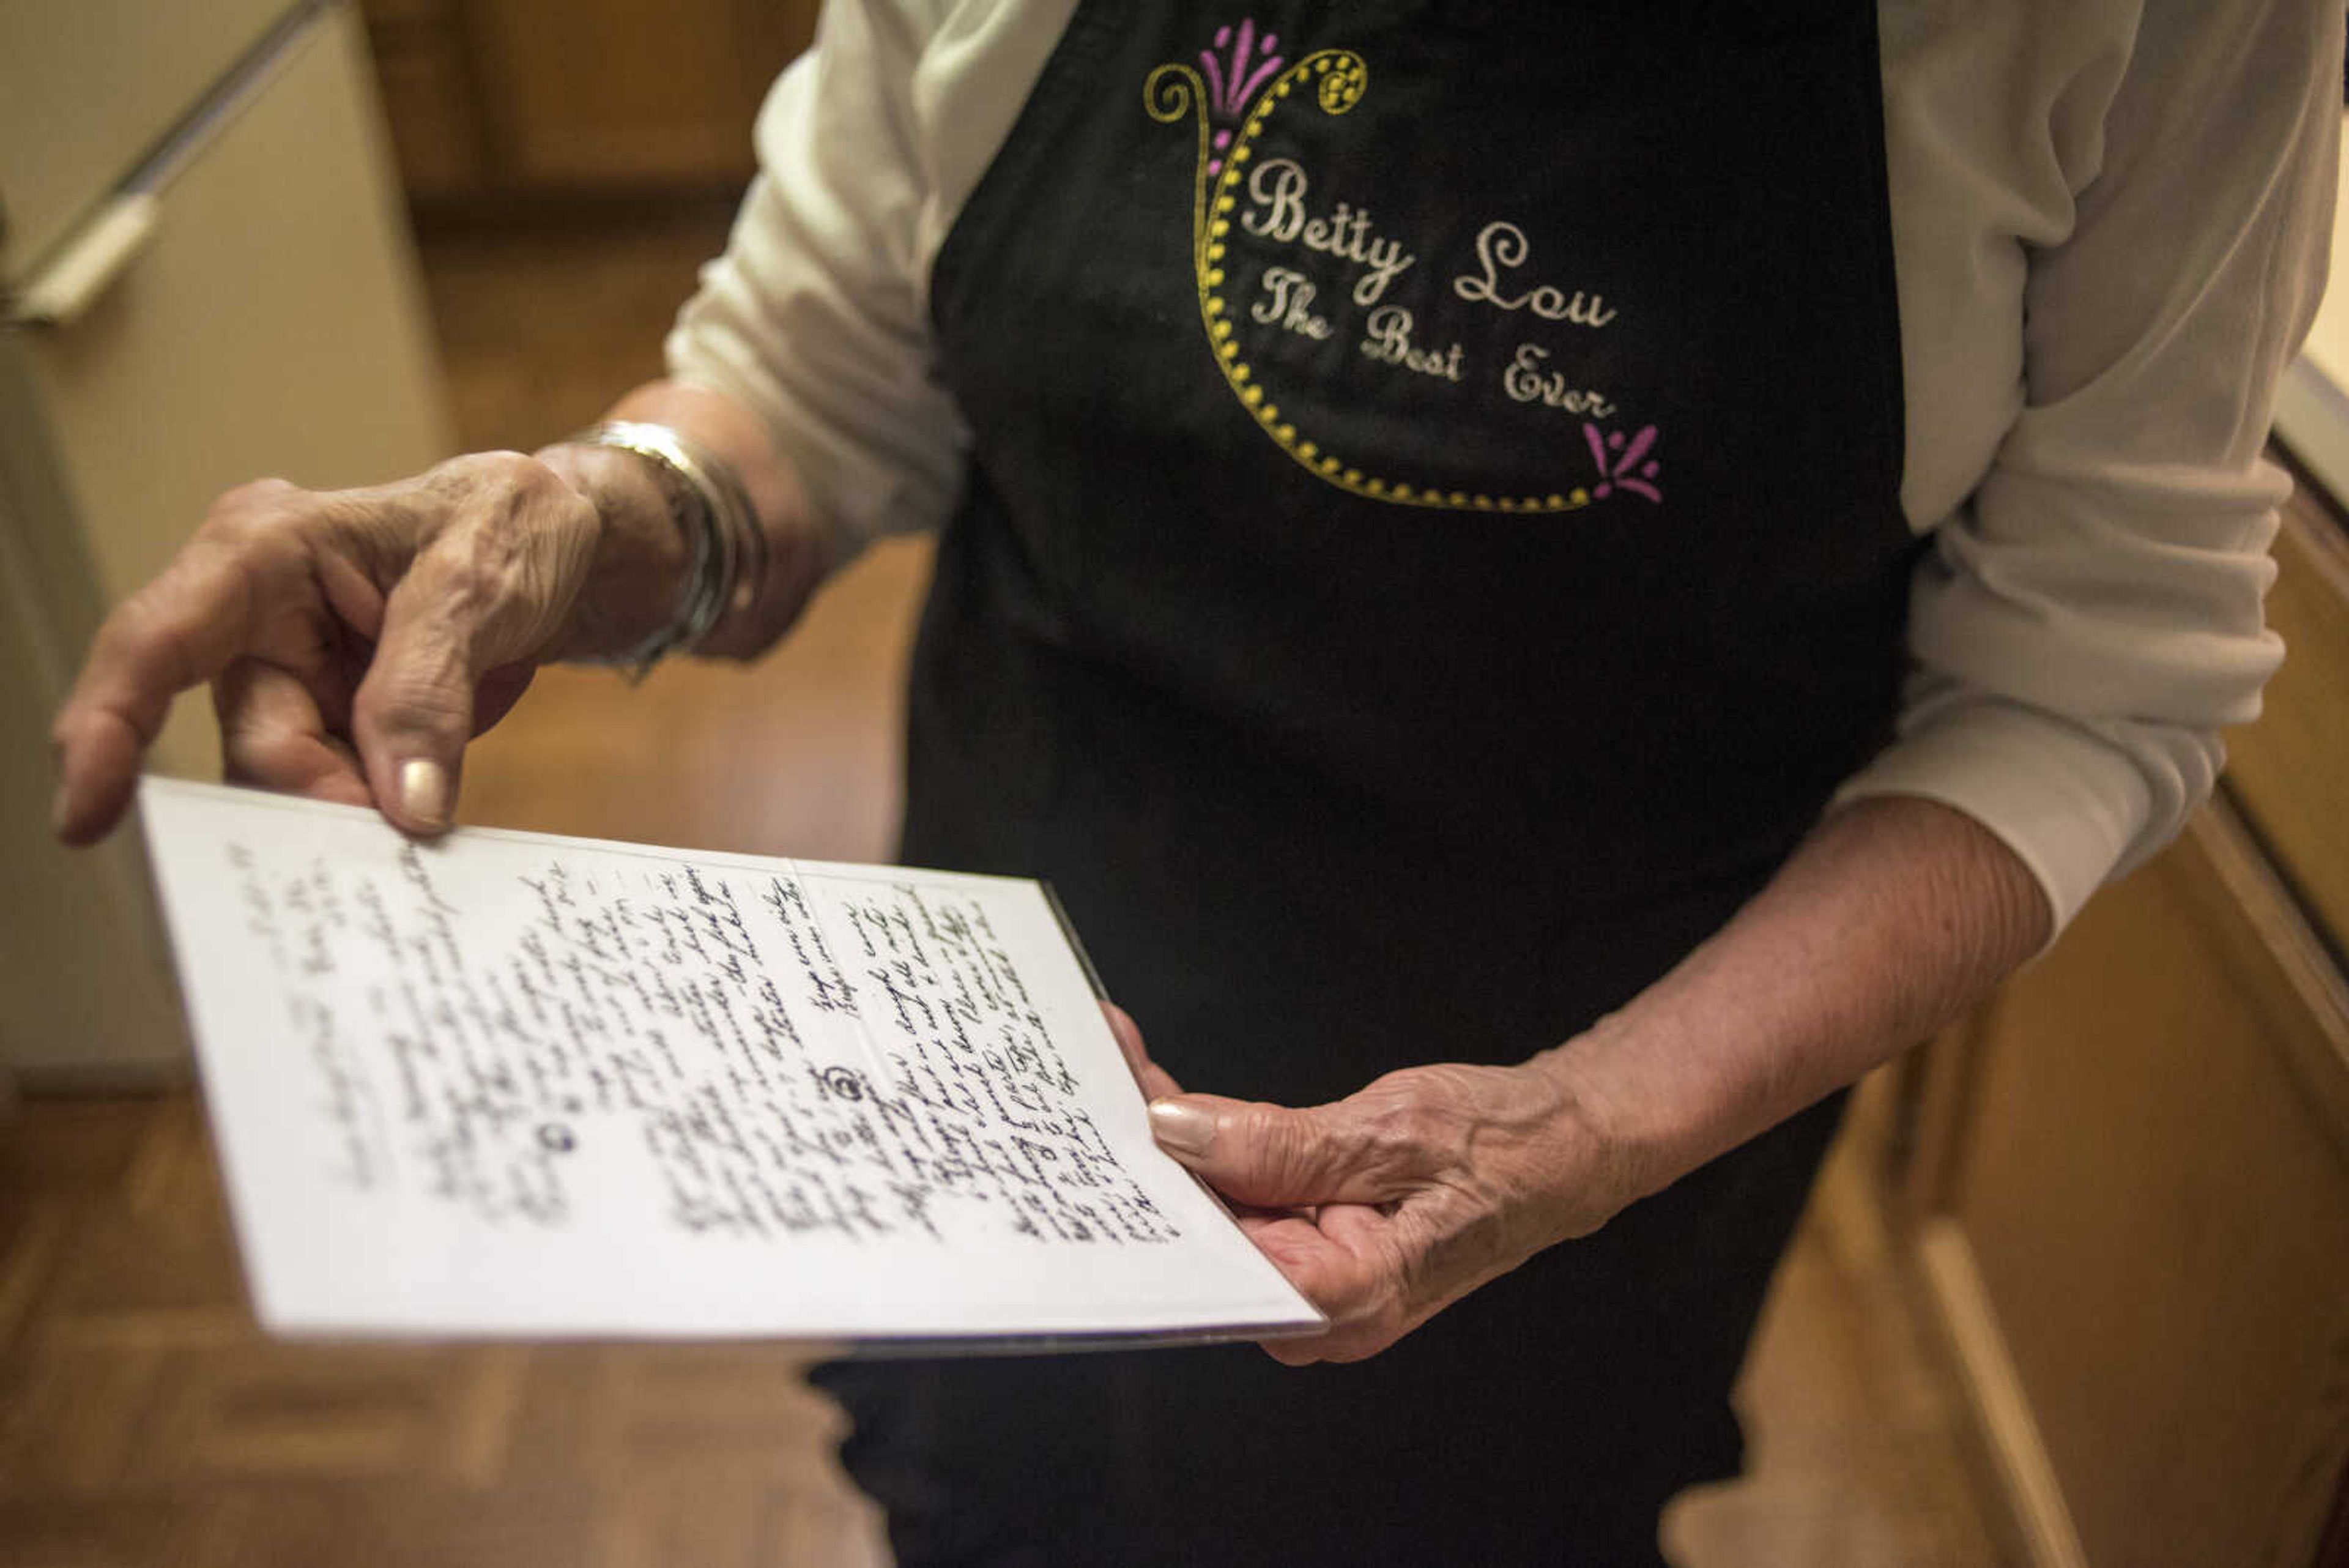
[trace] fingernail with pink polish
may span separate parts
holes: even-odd
[[[1170,1150],[1195,1155],[1206,1152],[1216,1131],[1216,1118],[1211,1112],[1174,1100],[1162,1098],[1150,1104],[1148,1113],[1153,1133],[1158,1142]]]

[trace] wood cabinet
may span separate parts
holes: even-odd
[[[2268,598],[2268,618],[2288,645],[2286,662],[2269,685],[2263,720],[2230,735],[2229,793],[2337,953],[2349,949],[2349,536],[2320,505],[2313,482],[2304,477],[2275,548],[2280,575]]]
[[[688,0],[658,7],[605,0],[365,0],[369,33],[404,180],[412,198],[429,204],[739,186],[753,171],[750,130],[758,105],[775,78],[811,37],[818,0]]]
[[[2344,1560],[2344,1475],[2349,1469],[2349,989],[2342,971],[2344,742],[2349,681],[2349,555],[2331,519],[2304,504],[2290,518],[2271,616],[2293,649],[2290,677],[2271,687],[2268,717],[2237,743],[2240,773],[2165,856],[2094,901],[2058,946],[1923,1058],[1920,1116],[1905,1177],[1923,1272],[1971,1390],[1982,1433],[2034,1564],[2138,1568],[2226,1563],[2288,1568]]]

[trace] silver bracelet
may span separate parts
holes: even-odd
[[[597,423],[569,438],[571,444],[616,448],[637,453],[663,469],[672,516],[688,547],[688,573],[678,610],[670,621],[626,651],[589,660],[625,668],[639,680],[661,659],[679,649],[692,652],[729,610],[747,607],[760,591],[766,573],[766,540],[749,496],[730,465],[670,427],[650,422],[620,421]]]

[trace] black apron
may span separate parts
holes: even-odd
[[[1342,1097],[1388,1069],[1445,1059],[1511,1063],[1567,1039],[1662,973],[1754,894],[1889,728],[1913,543],[1897,504],[1903,423],[1873,6],[1865,0],[1275,4],[1241,16],[1088,0],[937,258],[931,297],[943,371],[975,433],[968,497],[942,540],[912,678],[905,859],[1050,878],[1159,1060],[1189,1088],[1299,1104]],[[1476,1293],[1368,1364],[1289,1371],[1248,1348],[831,1370],[858,1425],[845,1459],[886,1507],[905,1562],[1653,1562],[1655,1511],[1674,1489],[1736,1467],[1726,1388],[1836,1112],[1820,1107]]]

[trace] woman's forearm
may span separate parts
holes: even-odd
[[[1619,1211],[1923,1039],[2044,943],[2050,919],[2037,881],[2003,845],[1966,815],[1920,799],[1888,798],[1852,805],[1819,826],[1766,888],[1714,937],[1627,1006],[1567,1044],[1510,1069],[1446,1063],[1388,1074],[1341,1102],[1294,1108],[1193,1093],[1163,1095],[1150,1111],[1161,1147],[1247,1210],[1242,1220],[1259,1246],[1332,1320],[1323,1335],[1267,1346],[1283,1361],[1351,1360],[1375,1354],[1448,1304],[1543,1249],[1596,1231]]]
[[[762,578],[717,621],[694,651],[745,659],[761,652],[790,627],[826,568],[822,543],[796,475],[758,418],[719,392],[690,383],[662,379],[623,395],[605,418],[667,425],[732,469],[749,498],[766,544]],[[566,658],[607,657],[639,644],[675,616],[684,590],[689,548],[678,531],[651,461],[626,449],[564,442],[535,454],[596,505],[603,533],[560,653]]]
[[[1824,820],[1764,889],[1722,930],[1624,1008],[1533,1064],[1561,1076],[1610,1147],[1630,1199],[1654,1191],[1930,1036],[2046,942],[2050,915],[2036,880],[2008,847],[1969,816],[1922,798],[1886,797],[1859,801]]]

